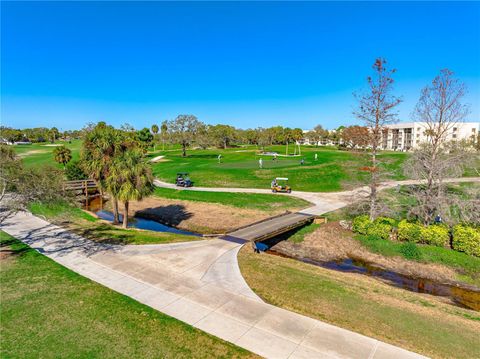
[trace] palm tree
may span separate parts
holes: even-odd
[[[65,170],[65,168],[67,163],[72,159],[72,155],[71,150],[63,145],[64,146],[59,146],[55,148],[53,152],[55,161],[61,164],[63,164]]]
[[[159,129],[158,125],[154,124],[151,127],[151,131],[153,132],[154,136],[153,145],[154,143],[154,153],[156,149],[156,135],[158,134],[159,130]]]
[[[113,183],[119,200],[123,201],[124,205],[123,222],[122,227],[127,229],[128,221],[128,217],[129,201],[134,200],[140,200],[152,193],[154,189],[153,178],[150,167],[146,162],[140,149],[127,149],[121,156],[115,159],[109,179],[106,182]]]
[[[111,195],[114,215],[113,224],[119,223],[118,199],[115,187],[112,181],[107,183],[107,179],[110,175],[112,171],[112,166],[115,158],[119,156],[128,146],[127,139],[122,132],[115,129],[111,126],[109,126],[102,122],[99,122],[92,131],[85,136],[81,155],[81,163],[83,169],[88,176],[96,181],[101,192],[105,191]]]
[[[162,150],[165,150],[165,138],[168,132],[168,128],[167,121],[163,121],[161,125],[161,129],[162,145]]]

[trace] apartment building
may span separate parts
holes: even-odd
[[[388,150],[407,151],[414,148],[428,139],[425,132],[426,128],[426,123],[422,122],[410,122],[408,123],[404,123],[394,124],[386,126],[385,130],[382,136],[382,149]],[[476,137],[478,135],[480,128],[480,122],[462,122],[453,126],[447,135],[447,140],[469,140]]]

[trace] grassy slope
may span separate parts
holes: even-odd
[[[309,202],[293,197],[281,195],[256,194],[246,193],[209,192],[177,190],[158,188],[155,191],[155,196],[170,199],[175,199],[202,202],[217,203],[242,208],[256,209],[260,210],[267,211],[273,208],[280,209],[304,208],[310,206]]]
[[[480,317],[478,313],[444,304],[427,296],[394,288],[373,279],[359,275],[335,272],[290,259],[268,255],[254,255],[249,248],[243,248],[239,256],[240,268],[247,282],[257,294],[270,303],[312,317],[415,351],[434,357],[451,358],[472,358],[480,356],[480,346],[478,342],[478,333],[480,329]]]
[[[4,233],[0,232],[1,246],[9,244],[14,254],[2,260],[1,271],[1,317],[2,357],[35,358],[43,357],[102,358],[205,358],[218,357],[229,358],[254,357],[248,352],[207,334],[93,282],[57,264]]]
[[[480,286],[480,258],[468,255],[467,254],[444,248],[428,245],[417,245],[418,253],[420,257],[418,261],[429,263],[438,263],[452,268],[459,272],[459,280]],[[371,251],[386,256],[404,256],[403,248],[405,244],[400,242],[395,242],[387,240],[371,239],[366,236],[359,235],[355,237],[366,247]]]
[[[23,160],[24,164],[29,167],[38,167],[48,165],[54,166],[59,168],[63,168],[63,165],[56,163],[54,160],[53,150],[56,148],[53,146],[45,146],[49,143],[38,144],[37,143],[30,145],[18,145],[14,146],[15,152],[20,155]],[[56,144],[64,145],[72,150],[72,160],[78,160],[80,153],[81,144],[81,140],[73,140],[71,144],[67,142],[57,141]],[[29,153],[29,152],[38,151],[35,153]]]
[[[187,152],[187,158],[182,157],[180,151],[163,152],[166,160],[153,165],[154,173],[158,178],[170,182],[174,180],[177,172],[185,171],[190,172],[191,178],[197,186],[222,187],[269,188],[271,180],[275,177],[288,177],[294,190],[313,191],[337,191],[343,189],[346,184],[355,185],[367,174],[359,169],[366,165],[367,155],[362,153],[355,153],[328,148],[302,147],[302,154],[305,160],[305,165],[300,167],[300,157],[288,158],[278,157],[277,161],[272,161],[272,157],[262,156],[264,165],[262,171],[258,167],[258,156],[254,146],[223,150],[191,150]],[[387,168],[393,173],[392,178],[397,179],[403,179],[400,166],[408,155],[404,153],[384,153],[380,156],[391,162]],[[265,150],[276,151],[281,154],[285,152],[285,146],[272,146]],[[222,163],[218,164],[217,155],[222,153]],[[318,161],[314,161],[314,153],[318,153]]]
[[[38,216],[43,217],[52,222],[63,226],[87,238],[97,241],[102,241],[126,244],[149,244],[179,242],[198,240],[202,238],[200,237],[183,235],[142,230],[130,229],[123,229],[117,226],[111,225],[94,217],[78,208],[60,203],[52,205],[47,205],[39,203],[34,203],[29,206],[29,210],[34,214]]]

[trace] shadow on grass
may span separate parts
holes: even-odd
[[[154,220],[166,225],[175,227],[179,225],[182,221],[186,220],[192,217],[193,215],[192,213],[187,211],[185,205],[172,204],[171,205],[155,207],[147,208],[136,212],[136,216],[143,218]]]

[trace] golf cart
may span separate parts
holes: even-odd
[[[275,192],[291,193],[291,188],[288,184],[288,178],[284,178],[278,177],[272,181],[271,186],[272,192],[277,193]]]
[[[179,172],[181,173],[177,173],[175,185],[181,187],[190,187],[193,185],[192,182],[189,177],[187,172]]]

